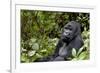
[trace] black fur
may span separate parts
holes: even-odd
[[[56,47],[54,54],[50,56],[40,59],[36,60],[39,62],[54,61],[63,61],[67,60],[69,59],[67,58],[72,56],[72,48],[75,48],[77,52],[83,45],[83,41],[81,36],[81,32],[80,25],[79,23],[75,21],[72,21],[70,22],[64,26],[61,36],[61,37]]]

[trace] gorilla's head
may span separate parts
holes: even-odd
[[[80,24],[79,23],[75,21],[72,21],[70,22],[64,26],[63,31],[61,35],[61,38],[63,41],[68,43],[69,42],[78,35],[82,35],[81,34]]]

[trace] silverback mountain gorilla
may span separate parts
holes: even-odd
[[[83,45],[83,41],[81,35],[81,31],[80,26],[81,26],[78,22],[74,21],[72,21],[70,22],[64,26],[63,30],[61,34],[61,37],[56,47],[54,54],[50,56],[42,58],[37,60],[36,62],[40,62],[53,61],[63,61],[68,60],[68,57],[72,57],[72,49],[75,48],[77,52]]]

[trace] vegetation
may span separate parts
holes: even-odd
[[[61,32],[64,25],[68,23],[69,21],[74,20],[79,22],[80,23],[81,23],[82,28],[81,26],[82,36],[84,41],[84,45],[78,52],[73,48],[72,52],[73,58],[70,59],[73,60],[85,60],[89,59],[89,42],[90,44],[89,39],[90,32],[89,27],[89,13],[82,13],[66,12],[57,12],[47,11],[25,10],[21,10],[20,16],[21,18],[21,60],[19,60],[23,63],[27,63],[34,62],[36,59],[44,57],[49,55],[53,53],[55,49],[57,43],[60,37]]]

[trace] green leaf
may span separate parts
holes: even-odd
[[[21,56],[21,61],[25,62],[27,58],[25,53],[24,52]]]
[[[77,61],[79,59],[77,58],[73,58],[72,61]]]
[[[76,51],[74,47],[72,50],[72,56],[76,57],[77,53],[76,55]]]
[[[31,40],[32,43],[36,42],[36,40],[37,39],[33,38]]]
[[[79,55],[78,59],[79,57],[79,60],[84,60],[86,58],[87,54],[87,52],[83,52]]]
[[[36,51],[29,51],[28,54],[28,56],[33,56],[34,55]]]
[[[85,47],[81,47],[78,52],[77,55],[79,55],[82,51],[84,48]]]
[[[39,52],[46,52],[48,50],[44,49]]]
[[[39,47],[38,43],[34,43],[32,46],[33,51],[34,50],[38,50],[39,48]]]
[[[22,47],[21,50],[21,52],[26,52],[27,50]]]
[[[36,53],[36,55],[38,58],[42,58],[42,56],[38,53]]]

